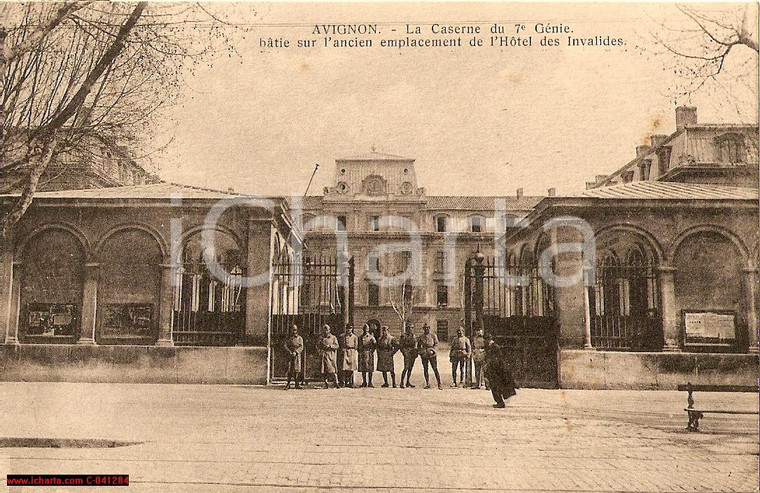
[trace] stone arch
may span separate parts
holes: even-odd
[[[161,252],[163,258],[167,257],[169,250],[167,243],[160,233],[154,228],[148,225],[140,223],[125,223],[116,226],[107,231],[97,242],[94,247],[93,251],[96,257],[99,258],[103,245],[114,235],[129,230],[139,230],[151,236],[156,242]]]
[[[79,242],[84,250],[85,255],[87,259],[91,258],[93,249],[90,242],[84,233],[78,228],[72,225],[65,223],[48,223],[36,228],[24,237],[22,241],[18,242],[15,251],[14,257],[23,262],[23,255],[30,241],[35,238],[38,234],[42,233],[48,230],[63,230],[73,235]]]
[[[241,251],[245,247],[245,243],[241,239],[233,230],[221,224],[217,223],[213,229],[202,225],[194,227],[184,231],[180,237],[180,247],[176,250],[179,255],[192,237],[206,230],[214,230],[228,235],[235,243]]]
[[[161,287],[162,265],[166,255],[166,250],[159,236],[150,228],[127,224],[118,226],[107,233],[97,245],[96,251],[100,260],[98,292],[98,300],[96,340],[100,343],[151,343],[158,338],[158,319]]]
[[[60,224],[49,224],[35,230],[19,246],[19,266],[13,270],[20,286],[19,313],[19,336],[21,342],[58,343],[72,343],[79,335],[84,299],[84,286],[86,274],[86,265],[90,256],[90,247],[85,238],[77,229]],[[45,241],[32,241],[43,237]]]
[[[672,260],[681,245],[686,238],[699,233],[714,233],[723,236],[732,242],[740,255],[745,267],[751,268],[751,256],[749,250],[741,238],[732,231],[724,227],[710,224],[704,224],[691,227],[679,233],[668,248],[668,253],[667,258]]]
[[[661,244],[653,235],[643,228],[634,225],[626,224],[612,224],[599,229],[595,234],[595,239],[601,239],[610,234],[621,231],[631,233],[645,244],[650,252],[654,256],[653,260],[658,264],[665,259],[665,252]]]
[[[678,314],[684,311],[725,311],[732,312],[738,317],[734,335],[722,334],[722,338],[734,341],[741,347],[746,347],[748,333],[746,329],[749,320],[754,314],[749,313],[745,289],[745,269],[748,264],[747,251],[743,249],[737,238],[726,235],[723,228],[703,227],[697,227],[687,230],[679,236],[674,244],[671,261],[675,271],[674,279],[675,309]]]

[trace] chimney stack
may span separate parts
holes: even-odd
[[[518,188],[516,192],[516,197],[519,199],[523,197],[523,188]]]
[[[651,146],[647,145],[638,145],[640,146],[636,146],[636,156],[637,158],[642,156],[649,152],[651,150]]]
[[[548,196],[551,197],[555,197],[556,195],[556,188],[553,187],[548,189]]]
[[[655,134],[650,137],[651,148],[652,147],[653,148],[657,147],[669,137],[668,135],[660,134]]]
[[[685,126],[689,125],[693,125],[697,124],[697,107],[680,106],[675,109],[676,130],[678,131],[682,130]]]

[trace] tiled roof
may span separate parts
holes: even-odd
[[[506,209],[528,210],[533,208],[544,197],[528,196],[524,196],[520,198],[514,197],[482,196],[427,196],[427,209],[454,210],[493,210],[495,207],[495,201],[500,199],[506,201]]]
[[[630,183],[588,190],[578,195],[582,197],[616,199],[661,200],[677,200],[700,199],[723,200],[727,199],[740,200],[758,200],[758,188],[745,188],[721,185],[668,182],[652,181],[637,181]]]
[[[406,160],[410,161],[414,159],[386,153],[384,153],[373,151],[365,154],[348,157],[340,158],[336,159],[336,161],[363,161],[386,160]]]
[[[35,199],[101,199],[105,200],[112,199],[170,199],[174,197],[185,199],[215,199],[230,198],[241,194],[163,182],[160,183],[130,186],[84,189],[38,192],[34,195]],[[18,194],[7,194],[0,197],[18,196]]]

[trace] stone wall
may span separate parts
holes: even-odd
[[[0,345],[0,381],[55,381],[78,382],[158,383],[227,384],[267,384],[267,347],[180,347],[68,345]]]
[[[727,385],[758,385],[758,354],[676,353],[646,353],[576,350],[560,350],[560,387],[571,389],[647,389],[672,390],[685,383]]]

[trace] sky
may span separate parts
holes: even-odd
[[[166,153],[156,159],[162,178],[180,183],[266,195],[302,195],[316,164],[321,164],[308,194],[318,194],[332,182],[335,159],[376,150],[415,159],[418,182],[431,195],[511,195],[520,187],[529,195],[545,195],[551,186],[561,194],[577,193],[597,174],[610,173],[635,157],[635,145],[646,143],[652,133],[670,133],[675,130],[674,109],[677,103],[698,106],[700,123],[757,122],[757,76],[740,80],[728,76],[688,97],[674,98],[674,60],[655,44],[652,33],[673,34],[664,27],[682,26],[673,4],[404,4],[215,4],[215,10],[241,26],[231,30],[235,54],[221,52],[187,75],[179,105],[166,114],[160,134],[174,138]],[[488,27],[497,21],[513,36],[516,23],[526,25],[522,35],[532,34],[534,47],[393,49],[376,47],[380,37],[405,37],[406,24],[419,26],[428,39],[432,23],[483,27],[480,37],[488,44]],[[369,49],[321,48],[323,35],[312,35],[316,24],[376,23],[383,34],[374,38],[376,46]],[[573,36],[623,38],[624,47],[539,47],[536,23],[570,26]],[[261,48],[260,38],[317,39],[318,48]],[[748,60],[756,75],[757,62],[750,51],[737,49],[730,62],[745,71]],[[564,42],[567,34],[551,34]],[[725,4],[701,8],[730,8]]]

